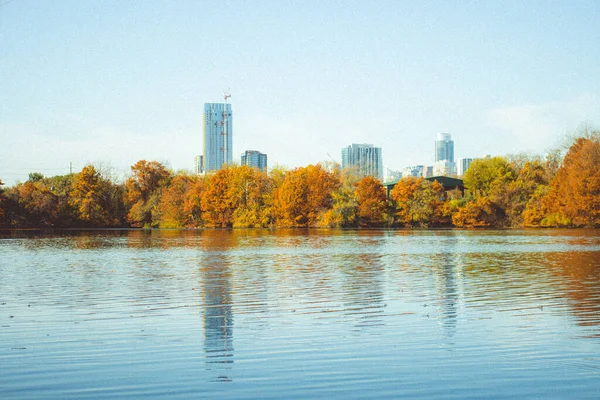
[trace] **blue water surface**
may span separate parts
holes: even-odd
[[[289,399],[300,398],[598,398],[600,391],[600,231],[576,230],[494,231],[295,230],[151,231],[146,230],[46,232],[5,231],[0,233],[0,399],[231,398]]]

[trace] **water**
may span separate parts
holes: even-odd
[[[600,391],[600,231],[364,231],[242,230],[238,231],[111,231],[46,233],[8,232],[0,233],[0,399],[173,398],[530,398],[598,398]]]

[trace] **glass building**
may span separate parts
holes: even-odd
[[[247,150],[241,157],[241,165],[246,165],[257,168],[263,171],[267,171],[267,155],[258,151],[252,150]]]
[[[205,103],[204,108],[204,142],[203,165],[203,172],[209,172],[219,170],[224,165],[232,162],[232,116],[231,105],[226,103]]]
[[[382,153],[381,148],[375,147],[371,144],[352,144],[352,145],[342,149],[342,168],[351,167],[356,167],[361,175],[364,177],[369,175],[381,181],[383,180],[383,170]]]
[[[473,161],[473,158],[458,158],[457,166],[458,172],[457,172],[459,176],[463,176],[468,169]]]
[[[439,133],[435,142],[435,162],[444,161],[444,160],[454,162],[454,142],[451,138],[451,135],[448,133]]]

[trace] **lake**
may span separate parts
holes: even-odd
[[[48,232],[0,231],[0,399],[233,398],[287,399],[304,398],[598,398],[600,391],[600,230],[441,231],[365,230],[235,230],[179,231],[102,230]]]

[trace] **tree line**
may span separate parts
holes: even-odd
[[[600,227],[600,132],[593,131],[575,139],[563,158],[558,150],[543,158],[523,156],[496,157],[474,160],[464,177],[465,191],[445,191],[441,183],[413,177],[402,178],[391,191],[389,198],[382,183],[370,176],[360,177],[354,169],[340,169],[339,165],[329,163],[305,166],[289,170],[277,167],[268,172],[245,166],[228,166],[212,174],[198,176],[183,172],[172,172],[159,162],[142,160],[131,166],[131,175],[122,183],[109,179],[93,165],[87,165],[79,173],[61,176],[45,177],[38,173],[30,173],[28,181],[3,189],[0,180],[0,228],[91,227],[225,228],[292,227],[462,227],[474,228],[541,227]]]

